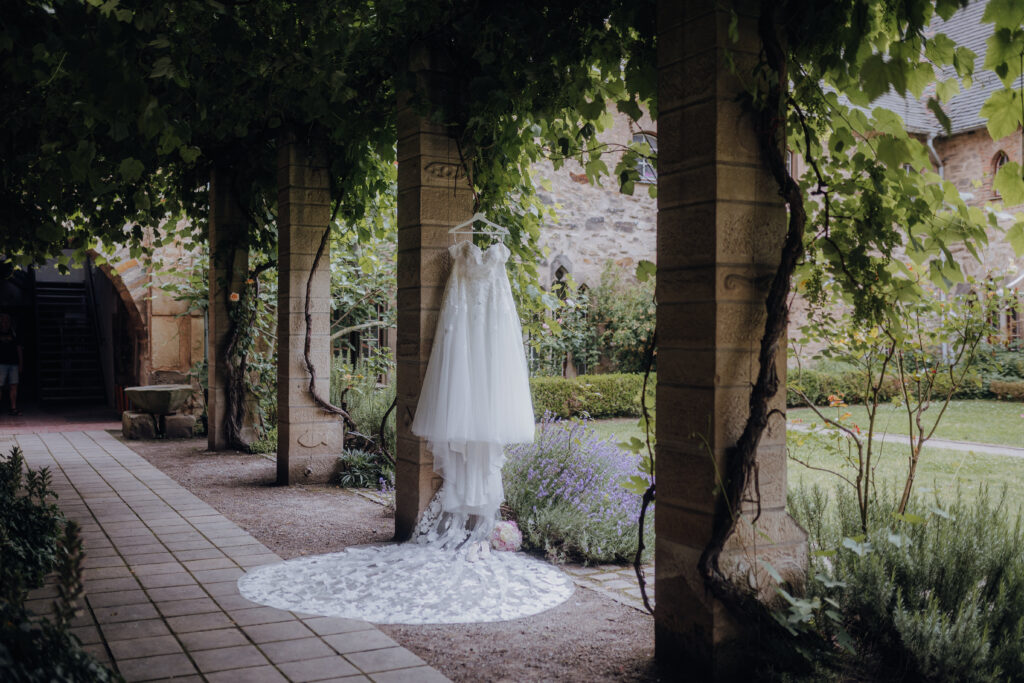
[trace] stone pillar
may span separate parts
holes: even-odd
[[[278,400],[277,482],[281,485],[329,481],[343,447],[343,426],[341,420],[316,406],[308,390],[309,378],[304,361],[306,287],[315,256],[331,217],[329,174],[323,151],[287,139],[279,144],[278,171]],[[325,400],[329,398],[331,364],[330,341],[330,259],[328,244],[311,283],[311,360],[317,371],[317,391]]]
[[[656,579],[656,653],[661,664],[684,664],[699,678],[734,675],[729,666],[742,666],[733,645],[742,645],[743,628],[705,589],[696,565],[712,531],[718,472],[723,472],[727,450],[734,446],[746,423],[750,390],[758,369],[757,351],[765,317],[764,298],[779,257],[786,226],[786,212],[772,179],[763,166],[750,120],[737,100],[742,85],[730,73],[726,52],[731,51],[742,74],[759,58],[755,16],[740,16],[740,42],[732,43],[728,37],[729,13],[713,0],[686,2],[662,0],[658,4],[659,144],[657,319],[658,333]],[[806,567],[806,535],[786,512],[785,420],[777,413],[760,441],[758,460],[762,512],[755,531],[750,523],[756,509],[750,504],[722,557],[722,565],[738,580],[758,587],[763,598],[773,596],[772,585],[758,560],[767,560],[788,579],[801,581]],[[772,405],[784,410],[784,383]],[[784,345],[777,364],[783,376],[786,364]]]
[[[441,482],[433,471],[433,459],[425,441],[412,434],[410,430],[432,345],[439,308],[448,271],[448,246],[453,243],[447,229],[473,215],[473,199],[455,141],[441,125],[430,123],[409,107],[407,96],[400,96],[397,121],[398,135],[398,193],[397,394],[396,540],[406,540]],[[444,88],[444,72],[437,62],[423,52],[413,55],[411,62],[421,88]]]
[[[228,297],[231,292],[241,292],[248,274],[248,255],[246,218],[233,195],[232,186],[233,178],[230,170],[218,168],[211,171],[210,186],[209,248],[210,258],[207,357],[208,363],[208,448],[213,451],[228,449],[226,410],[226,373],[222,361],[230,324],[228,313]]]

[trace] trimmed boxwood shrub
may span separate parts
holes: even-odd
[[[534,377],[530,381],[535,418],[539,420],[546,414],[567,418],[585,414],[593,418],[636,417],[640,415],[640,394],[643,384],[643,374],[603,374],[599,375],[582,375],[572,379],[557,377]],[[656,383],[656,375],[652,373],[648,389],[648,405],[653,409],[654,387]]]
[[[998,399],[1024,401],[1024,381],[1013,382],[993,380],[990,384],[990,390]]]
[[[860,370],[838,364],[807,369],[789,368],[787,378],[787,406],[792,407],[804,407],[806,402],[792,389],[798,389],[803,393],[816,405],[828,405],[830,396],[842,396],[847,404],[861,403],[864,390],[864,378]],[[971,369],[953,396],[954,399],[967,399],[992,398],[995,392],[977,371]],[[879,399],[884,402],[890,401],[901,393],[896,378],[887,375],[879,393]],[[934,387],[934,397],[944,396],[950,385],[949,376],[940,374],[936,379]]]

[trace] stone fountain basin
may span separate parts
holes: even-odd
[[[151,385],[127,388],[123,391],[136,410],[156,415],[166,415],[174,413],[183,406],[194,390],[190,384],[167,384],[165,385]]]

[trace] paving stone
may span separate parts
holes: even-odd
[[[129,563],[134,567],[142,565],[167,563],[176,561],[176,558],[169,552],[157,552],[134,556],[126,554],[125,557],[129,559]]]
[[[188,615],[177,617],[171,617],[167,619],[168,624],[175,633],[184,633],[192,631],[203,631],[230,627],[234,625],[228,616],[220,612],[194,615]]]
[[[94,580],[112,578],[130,578],[132,573],[126,565],[121,564],[107,567],[89,568],[84,569],[82,575],[84,580]]]
[[[221,629],[178,634],[179,640],[189,652],[230,647],[249,644],[249,640],[243,632],[237,628]]]
[[[122,660],[117,662],[119,671],[129,683],[134,681],[157,680],[197,673],[195,667],[185,654],[171,654],[151,657],[144,657],[136,659]]]
[[[226,551],[229,556],[234,557],[252,555],[259,555],[271,553],[271,552],[267,547],[260,543],[256,542],[252,542],[248,544],[231,547]]]
[[[233,647],[205,650],[192,653],[192,656],[201,672],[206,673],[264,665],[267,664],[267,660],[261,652],[252,644]],[[239,678],[235,680],[248,680]]]
[[[86,594],[97,594],[107,592],[135,590],[139,589],[139,584],[134,577],[124,578],[89,580],[83,582]]]
[[[207,583],[202,587],[212,596],[217,597],[239,595],[237,580],[232,580],[223,582]]]
[[[196,580],[202,583],[213,583],[226,581],[234,579],[236,580],[246,572],[237,567],[223,569],[214,569],[194,571],[192,573]]]
[[[174,542],[205,541],[206,540],[201,533],[189,527],[190,530],[161,534],[161,540],[166,543]]]
[[[155,588],[183,586],[192,585],[196,583],[195,579],[191,575],[186,572],[176,572],[172,573],[157,574],[140,576],[139,581],[146,589]]]
[[[189,585],[187,586],[173,586],[148,589],[147,592],[150,599],[156,602],[166,602],[174,600],[186,600],[206,598],[207,594],[199,585]]]
[[[132,545],[119,545],[118,550],[130,563],[132,558],[144,555],[166,553],[166,548],[154,539],[151,542],[142,544]]]
[[[115,553],[111,553],[107,555],[100,555],[92,551],[86,551],[85,559],[83,561],[83,568],[95,568],[117,566],[125,566],[124,560],[120,556]]]
[[[166,543],[166,547],[172,551],[181,551],[194,550],[211,549],[215,548],[214,544],[204,540],[191,540],[189,541],[171,541]]]
[[[222,609],[232,611],[248,609],[259,606],[259,605],[239,595],[218,596],[214,599]]]
[[[244,681],[244,683],[279,683],[287,680],[275,667],[267,666],[232,670],[212,674],[207,677],[208,683],[238,683]]]
[[[108,647],[117,661],[134,658],[178,653],[183,651],[178,641],[173,636],[163,635],[126,640],[108,641]]]
[[[183,564],[177,562],[163,562],[165,563],[148,564],[132,567],[133,573],[137,576],[149,576],[159,574],[173,573],[180,572],[184,572]]]
[[[233,561],[225,557],[210,559],[199,559],[184,562],[184,566],[190,571],[194,572],[204,570],[227,569],[237,569],[237,564]]]
[[[448,683],[449,679],[439,672],[427,666],[422,666],[375,673],[371,675],[371,680],[375,683]]]
[[[124,537],[118,537],[115,541],[115,546],[120,549],[126,549],[135,548],[141,546],[150,546],[159,544],[157,537],[150,531],[146,529],[144,534],[131,535]]]
[[[219,558],[223,558],[226,556],[221,551],[215,548],[207,548],[196,550],[176,550],[172,553],[182,562],[186,561]]]
[[[97,608],[93,610],[96,620],[101,624],[103,624],[159,618],[159,615],[155,607],[152,603],[147,602],[139,604]]]
[[[365,673],[371,674],[384,671],[425,665],[422,659],[402,647],[386,648],[350,654],[346,658]]]
[[[347,654],[357,652],[396,647],[399,644],[380,631],[373,629],[327,636],[322,639],[341,654]]]
[[[364,621],[334,617],[315,617],[302,620],[306,625],[316,633],[320,635],[331,635],[356,631],[375,629],[372,625]]]
[[[111,662],[109,653],[106,648],[106,646],[101,643],[92,643],[94,644],[83,645],[80,649],[90,655],[98,661],[108,666],[109,666]]]
[[[95,625],[91,625],[77,627],[69,629],[72,634],[78,638],[79,642],[85,645],[100,643],[102,639],[98,629]]]
[[[258,644],[276,641],[314,637],[314,633],[299,621],[289,621],[267,624],[262,624],[243,627],[243,630],[253,642]]]
[[[292,681],[296,683],[305,683],[330,679],[359,674],[358,670],[349,662],[339,655],[308,660],[284,663],[279,665],[280,670]]]
[[[317,637],[310,637],[296,640],[287,640],[265,643],[258,646],[271,661],[277,664],[308,659],[330,656],[334,654],[329,646]]]
[[[289,621],[295,618],[287,612],[269,607],[259,607],[243,610],[234,610],[227,613],[237,625],[242,626],[271,623],[285,621]]]
[[[198,599],[180,600],[176,600],[165,602],[157,602],[156,605],[159,611],[166,617],[213,612],[220,612],[221,608],[210,598],[196,598]]]

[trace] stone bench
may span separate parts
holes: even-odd
[[[189,438],[193,436],[195,417],[191,415],[176,414],[193,392],[193,387],[188,384],[166,384],[125,388],[125,396],[136,410],[126,411],[122,414],[122,433],[126,439]]]

